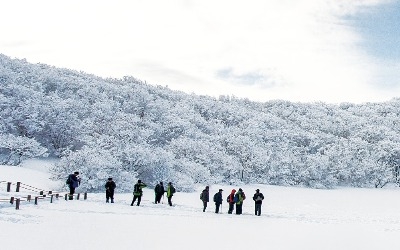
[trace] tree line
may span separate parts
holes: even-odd
[[[263,102],[256,102],[231,96],[214,97],[188,94],[161,86],[154,86],[130,76],[121,79],[103,78],[81,72],[39,64],[30,64],[26,60],[12,59],[0,53],[0,164],[18,165],[24,159],[34,157],[58,157],[59,161],[52,170],[55,179],[63,179],[77,169],[84,180],[84,188],[90,191],[102,190],[102,184],[110,175],[120,184],[121,190],[132,190],[132,180],[141,179],[152,185],[164,180],[173,180],[179,191],[191,191],[197,183],[224,183],[228,184],[255,183],[278,185],[298,185],[316,188],[332,188],[337,186],[382,187],[388,184],[399,185],[400,147],[399,136],[400,124],[400,98],[395,98],[388,102],[356,104],[301,103],[278,100]]]

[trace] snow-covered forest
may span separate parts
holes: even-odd
[[[298,185],[316,188],[331,188],[337,186],[382,187],[388,184],[399,185],[400,149],[400,98],[383,103],[350,104],[298,103],[277,100],[263,103],[227,96],[216,98],[185,93],[171,90],[166,87],[150,85],[133,77],[125,77],[121,79],[106,79],[81,72],[57,68],[42,64],[30,64],[24,60],[12,59],[0,53],[0,164],[18,165],[24,159],[36,157],[59,158],[52,171],[55,179],[64,179],[69,173],[78,170],[83,180],[82,187],[89,191],[101,190],[107,177],[112,176],[119,184],[120,190],[131,190],[133,180],[140,178],[151,186],[161,180],[174,182],[179,191],[191,191],[197,183],[223,183],[227,184],[252,183],[279,185]]]

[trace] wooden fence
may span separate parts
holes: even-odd
[[[12,186],[15,186],[15,193],[19,193],[23,189],[33,193],[25,196],[12,196],[4,198],[0,196],[0,202],[8,202],[13,205],[15,202],[15,210],[19,210],[22,201],[29,202],[34,201],[34,204],[37,205],[39,200],[49,199],[52,204],[54,199],[58,199],[63,196],[66,201],[75,199],[79,200],[82,194],[78,193],[71,195],[69,193],[54,191],[48,191],[34,187],[30,185],[20,182],[15,183],[6,181],[0,181],[0,186],[6,185],[6,189],[7,193],[12,193]],[[83,199],[85,200],[87,199],[87,195],[86,191],[83,195]]]

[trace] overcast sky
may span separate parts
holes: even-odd
[[[247,1],[227,0],[117,0],[110,1],[74,0],[63,1],[44,0],[1,0],[0,29],[0,53],[14,58],[25,59],[32,63],[42,63],[82,71],[104,77],[121,77],[129,75],[149,83],[187,92],[214,96],[231,95],[257,101],[265,101],[277,99],[306,102],[321,101],[330,103],[349,102],[357,103],[389,100],[394,97],[400,97],[400,2],[391,0],[252,0]]]

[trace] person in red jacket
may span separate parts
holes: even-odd
[[[229,207],[228,214],[232,214],[232,213],[234,209],[235,202],[234,201],[234,196],[236,192],[235,188],[234,190],[233,188],[230,194],[227,198],[227,202],[229,203]]]

